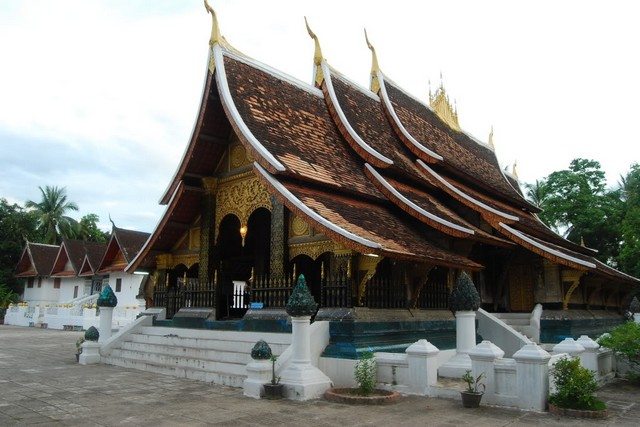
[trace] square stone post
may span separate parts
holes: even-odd
[[[546,409],[549,390],[549,369],[548,364],[551,357],[542,347],[532,343],[524,346],[512,356],[516,363],[516,369],[518,404],[521,409],[528,410],[544,411]]]
[[[107,307],[103,306],[99,308],[100,312],[99,329],[99,342],[102,343],[106,341],[111,337],[112,333],[112,327],[113,307]]]
[[[407,359],[409,374],[409,388],[411,392],[422,395],[427,395],[429,386],[437,384],[437,357],[440,350],[425,339],[421,339],[410,346],[406,350]]]
[[[79,358],[79,364],[84,365],[95,364],[100,363],[100,355],[99,351],[101,346],[98,342],[90,341],[85,341],[82,345],[82,352]]]
[[[483,340],[481,343],[469,350],[468,354],[471,361],[472,368],[471,369],[474,379],[484,373],[485,395],[485,399],[486,403],[495,403],[496,382],[495,373],[495,361],[504,357],[504,351],[488,340]]]
[[[460,378],[466,371],[471,369],[471,362],[468,354],[470,349],[476,345],[476,329],[475,327],[476,311],[458,311],[455,313],[456,321],[456,354],[439,369],[439,375],[444,377],[453,378]]]
[[[253,360],[246,366],[247,376],[243,383],[244,395],[249,397],[260,398],[263,392],[263,385],[270,382],[272,373],[272,362],[269,360]]]
[[[554,346],[552,350],[554,354],[558,354],[565,353],[572,357],[578,357],[586,350],[581,344],[577,342],[572,338],[565,338],[564,340]]]
[[[579,354],[582,366],[594,372],[597,379],[599,377],[599,373],[598,358],[600,345],[596,342],[586,335],[582,335],[576,342],[584,348],[584,352]]]

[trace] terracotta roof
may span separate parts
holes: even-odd
[[[89,242],[85,242],[86,256],[92,270],[95,271],[98,267],[101,260],[106,250],[107,244],[105,243]]]
[[[366,196],[383,198],[360,172],[362,163],[343,141],[330,116],[323,98],[311,90],[304,90],[293,83],[241,61],[232,55],[225,55],[224,64],[229,89],[236,107],[250,131],[271,154],[284,165],[287,174],[294,175],[297,179],[311,180],[347,191],[360,193]],[[251,149],[255,159],[260,160],[260,154]],[[245,147],[252,148],[245,140]],[[264,167],[264,162],[258,162]]]
[[[112,233],[116,240],[127,262],[131,262],[140,250],[150,236],[150,233],[142,232],[114,227]]]
[[[520,205],[538,210],[513,189],[501,172],[500,167],[494,152],[488,147],[480,144],[462,132],[458,132],[450,128],[427,106],[406,93],[386,78],[384,84],[391,104],[396,114],[405,128],[413,137],[427,148],[442,156],[445,164],[450,166],[450,170],[463,177],[468,181],[480,184],[483,188]]]
[[[363,200],[359,200],[333,193],[329,193],[291,182],[281,181],[257,165],[255,165],[260,176],[267,186],[271,187],[287,208],[310,221],[325,234],[345,246],[366,254],[370,253],[403,259],[429,262],[439,265],[477,270],[482,268],[482,266],[466,258],[437,247],[424,236],[420,223],[402,217],[394,213],[389,207]]]
[[[24,250],[16,270],[16,277],[49,276],[60,247],[56,245],[51,245],[28,242]]]

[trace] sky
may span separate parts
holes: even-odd
[[[362,34],[365,27],[377,51],[382,72],[405,89],[426,101],[429,87],[437,88],[442,73],[445,89],[456,102],[462,129],[485,142],[493,125],[497,157],[504,166],[517,162],[520,181],[530,182],[567,167],[575,157],[592,158],[601,162],[611,186],[640,158],[640,137],[634,132],[640,110],[640,59],[638,52],[640,4],[632,1],[332,1],[276,1],[210,0],[217,11],[221,32],[238,51],[309,83],[312,79],[313,44],[305,30],[303,16],[307,16],[330,65],[367,88],[371,59]],[[199,105],[206,69],[211,21],[200,0],[18,1],[0,1],[0,197],[22,204],[26,200],[40,200],[38,186],[53,185],[66,187],[69,198],[80,206],[79,214],[98,213],[102,229],[109,229],[109,213],[118,226],[151,232],[165,209],[157,203],[173,175],[190,136]]]

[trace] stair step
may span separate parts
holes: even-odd
[[[524,326],[528,326],[530,325],[530,321],[528,318],[526,319],[512,318],[508,318],[506,319],[500,319],[503,321],[507,324],[512,326],[517,325]]]
[[[169,346],[161,344],[152,344],[133,341],[123,341],[118,349],[156,354],[161,355],[188,358],[194,358],[212,361],[231,363],[239,363],[246,364],[251,361],[250,351],[237,352],[232,350],[220,350],[214,349],[179,346]]]
[[[246,376],[246,363],[240,362],[234,363],[188,357],[173,356],[148,352],[131,350],[117,348],[112,350],[110,356],[116,357],[169,367],[176,367],[201,370],[209,372],[214,372],[223,373],[236,376]]]
[[[223,341],[242,342],[255,344],[258,340],[263,339],[270,345],[275,344],[285,344],[288,346],[291,342],[291,334],[285,333],[242,332],[238,331],[224,331],[216,330],[158,327],[151,326],[140,328],[136,333],[151,336],[176,336],[182,338]]]
[[[494,316],[503,320],[508,319],[525,319],[529,320],[532,314],[528,313],[490,313]]]
[[[155,345],[181,348],[185,347],[197,349],[243,353],[249,354],[251,350],[257,341],[252,341],[222,340],[184,337],[176,334],[152,335],[140,333],[135,333],[130,335],[126,338],[126,342],[133,342],[143,344]],[[270,345],[274,354],[279,355],[291,344],[274,343],[267,341]]]
[[[129,359],[111,355],[103,358],[103,362],[107,364],[161,374],[202,381],[234,387],[242,387],[246,376],[242,375],[232,375],[225,373],[208,371],[195,368],[188,368],[177,366],[168,366],[151,362],[134,359]]]

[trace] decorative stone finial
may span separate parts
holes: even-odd
[[[107,284],[102,290],[98,298],[96,303],[98,307],[116,307],[118,301],[116,296],[111,287]]]
[[[210,40],[209,44],[212,46],[220,42],[221,38],[219,27],[216,14],[213,8],[208,4],[207,0],[204,0],[204,5],[207,12],[211,14],[212,18],[212,27]]]
[[[481,301],[478,293],[472,280],[466,272],[461,272],[456,282],[456,284],[449,298],[449,306],[452,311],[476,311],[480,306]]]
[[[252,359],[257,360],[269,360],[272,356],[272,351],[270,347],[267,342],[263,340],[259,340],[254,346],[251,351],[251,355]]]
[[[494,135],[494,131],[493,126],[492,124],[490,131],[488,139],[488,145],[495,151]]]
[[[304,17],[305,23],[306,28],[309,35],[314,41],[315,48],[314,53],[314,58],[315,76],[314,74],[315,83],[318,87],[321,85],[324,79],[321,65],[324,58],[321,49],[318,37],[311,29],[309,25],[306,17]]]
[[[97,342],[99,339],[99,333],[98,329],[94,326],[91,326],[90,328],[85,331],[84,337],[86,341],[90,341]]]
[[[308,316],[315,314],[318,306],[308,289],[304,275],[301,274],[298,278],[297,283],[286,305],[286,311],[291,317]]]

